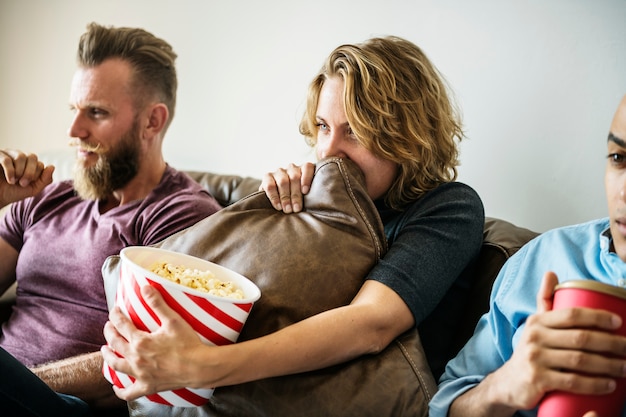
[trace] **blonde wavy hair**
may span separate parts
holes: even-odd
[[[464,136],[459,111],[450,98],[451,94],[443,77],[418,46],[404,39],[392,37],[374,38],[360,44],[348,44],[337,47],[329,56],[321,69],[309,86],[306,107],[300,126],[300,131],[311,146],[316,146],[318,129],[316,115],[319,96],[324,81],[331,77],[341,77],[344,82],[344,102],[347,119],[360,144],[378,157],[395,162],[399,168],[398,175],[384,199],[389,206],[398,209],[441,184],[456,180],[459,153],[458,144]]]

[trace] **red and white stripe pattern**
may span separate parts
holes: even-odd
[[[116,303],[125,315],[131,319],[137,328],[146,331],[155,331],[160,325],[160,320],[143,299],[140,292],[141,286],[150,285],[158,289],[168,305],[182,316],[194,329],[204,343],[215,346],[235,343],[254,303],[237,303],[233,300],[212,296],[202,296],[187,290],[182,285],[165,283],[146,277],[143,269],[128,262],[121,262],[120,281],[116,297]],[[160,392],[146,397],[157,403],[174,406],[189,407],[200,406],[206,403],[213,393],[213,389],[198,389],[182,388],[177,390]],[[119,387],[127,387],[135,381],[132,377],[114,370],[105,363],[103,367],[103,374],[108,381]]]

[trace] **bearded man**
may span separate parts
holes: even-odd
[[[71,85],[70,104],[74,117],[68,132],[77,151],[76,166],[73,180],[52,183],[53,166],[46,166],[34,155],[15,150],[0,150],[0,207],[12,204],[0,224],[0,295],[17,280],[16,304],[9,319],[1,327],[0,344],[0,403],[18,415],[64,415],[63,406],[43,401],[44,396],[55,391],[63,402],[88,404],[94,410],[121,405],[101,373],[102,358],[98,350],[106,342],[102,332],[108,313],[101,271],[103,261],[126,246],[154,244],[217,211],[220,207],[216,200],[184,173],[175,170],[165,162],[162,152],[163,139],[174,114],[177,83],[175,64],[176,55],[169,44],[142,29],[105,27],[92,23],[81,37],[78,49],[78,66]],[[7,377],[28,382],[28,397],[20,397],[19,388]],[[20,374],[25,365],[37,376]],[[31,409],[35,404],[46,404],[42,410]]]

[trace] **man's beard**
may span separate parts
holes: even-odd
[[[98,152],[98,159],[95,165],[91,167],[83,167],[82,162],[77,160],[74,171],[74,189],[83,200],[104,200],[111,196],[114,191],[120,189],[127,184],[135,177],[138,171],[140,150],[138,134],[138,124],[136,120],[131,127],[123,136],[120,142],[114,147],[104,152]]]

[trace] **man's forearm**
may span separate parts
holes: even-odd
[[[448,412],[448,417],[479,417],[483,416],[500,417],[510,417],[517,411],[513,408],[491,400],[493,399],[491,388],[493,388],[493,374],[486,377],[480,384],[461,395],[452,403]]]
[[[30,370],[34,373],[56,392],[73,395],[82,399],[94,407],[102,407],[123,406],[124,402],[116,397],[110,385],[101,373],[103,362],[100,352],[94,352],[38,366]]]

